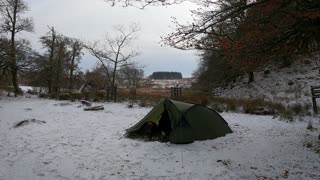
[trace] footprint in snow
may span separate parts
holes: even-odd
[[[46,175],[43,173],[38,173],[37,175],[41,177],[44,177]]]
[[[53,162],[51,161],[44,161],[43,164],[47,165]]]

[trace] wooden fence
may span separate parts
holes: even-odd
[[[320,98],[320,86],[311,86],[311,90],[312,102],[313,106],[314,114],[318,114],[318,111],[316,99],[319,98]]]
[[[178,86],[171,87],[171,96],[174,97],[182,96],[182,88],[177,85]]]

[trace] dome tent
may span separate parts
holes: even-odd
[[[213,110],[201,105],[195,104],[191,104],[172,100],[165,98],[166,99],[161,99],[159,103],[141,120],[136,124],[130,128],[126,130],[128,137],[143,134],[145,127],[147,123],[151,123],[156,125],[155,131],[162,132],[159,134],[167,134],[168,139],[171,143],[182,144],[191,143],[197,140],[202,140],[213,139],[219,137],[224,136],[229,133],[232,133],[232,131],[228,124],[218,113]]]

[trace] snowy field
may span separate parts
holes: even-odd
[[[70,102],[39,99],[35,97],[29,98],[14,98],[0,97],[0,180],[57,180],[144,179],[150,180],[157,179],[165,180],[174,179],[186,180],[197,179],[201,180],[210,179],[301,179],[320,179],[320,160],[319,155],[304,146],[307,131],[306,130],[307,122],[297,122],[289,123],[275,119],[270,116],[258,116],[228,113],[222,114],[235,133],[214,140],[200,141],[185,145],[176,145],[168,143],[148,142],[123,138],[124,131],[142,118],[151,109],[136,107],[129,109],[125,103],[104,103],[105,110],[97,112],[85,112],[79,102],[70,103]],[[29,119],[39,120],[21,127],[13,128],[17,123]]]

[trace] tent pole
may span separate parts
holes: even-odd
[[[182,168],[184,168],[183,155],[183,150],[181,150],[181,156]]]
[[[181,149],[181,162],[182,168],[184,168],[183,155],[183,149]],[[180,128],[180,142],[182,139],[182,129],[181,120],[179,124]]]

